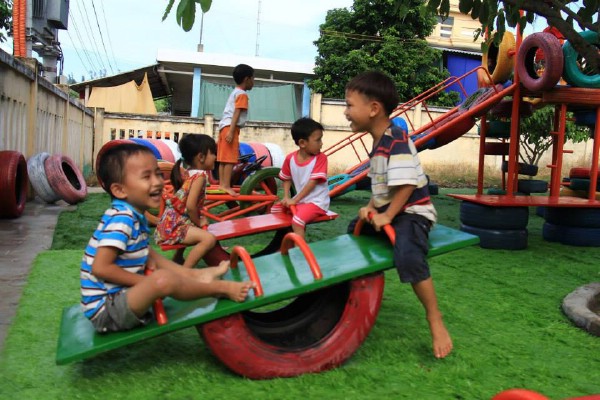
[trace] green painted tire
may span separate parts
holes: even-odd
[[[240,190],[240,195],[249,195],[256,191],[266,194],[273,194],[277,195],[277,178],[281,169],[277,167],[267,167],[259,170],[247,177],[242,183]],[[242,209],[250,207],[253,202],[241,201],[239,203]],[[260,215],[270,210],[270,206],[265,209],[257,210]]]
[[[600,74],[590,75],[586,75],[580,68],[578,64],[580,57],[576,50],[572,46],[568,41],[563,45],[564,65],[563,77],[565,81],[573,86],[589,88],[600,88]],[[596,47],[600,46],[599,36],[597,32],[589,31],[580,32],[581,37],[587,42],[596,46]]]

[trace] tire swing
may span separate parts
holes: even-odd
[[[334,368],[344,363],[360,346],[366,338],[376,320],[381,303],[384,284],[384,273],[376,273],[299,296],[279,309],[264,311],[254,310],[236,314],[198,326],[197,329],[207,345],[216,357],[235,373],[251,379],[267,379],[281,377],[291,377],[307,373],[316,373]]]
[[[45,161],[50,155],[49,153],[41,152],[30,158],[27,162],[27,169],[30,182],[36,194],[45,202],[51,204],[61,199],[54,191],[50,185],[47,178],[44,165]]]
[[[568,41],[563,45],[564,67],[563,76],[566,82],[573,86],[589,88],[600,88],[600,74],[592,75],[587,75],[581,70],[580,63],[584,61],[570,43]],[[586,42],[600,48],[600,42],[598,33],[593,31],[585,31],[580,33],[580,35]]]
[[[87,186],[84,178],[81,172],[70,157],[63,155],[54,155],[47,158],[44,163],[47,178],[50,185],[56,194],[60,196],[64,201],[70,204],[76,204],[84,200],[87,194]]]
[[[26,201],[28,185],[28,180],[27,165],[24,157],[19,151],[0,151],[0,190],[3,194],[0,197],[0,218],[16,218],[21,216],[24,210]]]
[[[560,79],[563,71],[564,59],[561,44],[558,38],[550,33],[537,32],[527,36],[523,41],[519,49],[517,60],[517,66],[516,70],[523,86],[532,91],[543,91],[548,90],[556,86]],[[536,66],[536,54],[538,50],[542,50],[545,61],[544,71],[539,76]]]
[[[510,77],[513,71],[514,65],[514,56],[516,45],[515,37],[511,32],[505,31],[499,46],[492,42],[487,51],[483,53],[482,60],[482,66],[491,74],[491,82],[488,75],[482,71],[478,69],[478,86],[483,87],[506,82]]]

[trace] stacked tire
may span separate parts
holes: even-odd
[[[41,152],[31,157],[27,163],[27,171],[29,176],[29,180],[36,194],[44,201],[50,204],[62,199],[69,204],[76,204],[84,200],[87,195],[87,185],[81,171],[70,157],[61,154],[51,155],[45,152]]]
[[[0,151],[0,191],[2,194],[0,197],[0,218],[16,218],[21,216],[24,210],[26,201],[28,181],[27,166],[24,156],[19,151]]]
[[[529,207],[498,207],[478,204],[466,201],[462,201],[460,209],[460,230],[479,236],[480,240],[480,244],[481,248],[494,249],[521,250],[526,248],[528,244],[528,233],[527,228],[529,213]]]
[[[544,240],[552,242],[558,242],[566,245],[577,246],[597,247],[600,246],[600,209],[596,208],[550,207],[546,207],[545,214],[545,222],[543,226],[542,235]]]

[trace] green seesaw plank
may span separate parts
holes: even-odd
[[[293,297],[365,275],[391,268],[393,253],[392,248],[386,240],[380,237],[342,235],[337,237],[317,242],[311,243],[310,247],[319,263],[323,276],[321,280],[315,280],[301,251],[293,247],[287,256],[276,253],[253,259],[257,271],[264,291],[264,296],[256,297],[252,292],[244,303],[238,303],[225,299],[206,298],[183,302],[166,297],[164,304],[168,320],[167,325],[159,326],[155,321],[146,326],[127,331],[107,334],[97,334],[91,324],[84,316],[78,304],[64,309],[60,328],[56,362],[60,365],[90,357],[100,353],[173,331],[203,323]],[[479,237],[437,224],[430,234],[430,257],[479,243]],[[223,279],[240,281],[250,279],[242,262],[239,267],[228,272]]]

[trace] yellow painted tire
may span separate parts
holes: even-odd
[[[512,33],[507,31],[504,34],[501,42],[499,46],[493,43],[489,47],[482,57],[482,66],[488,71],[491,76],[492,82],[489,81],[489,77],[482,71],[478,71],[478,81],[479,87],[489,86],[493,84],[504,83],[509,80],[513,72],[514,64],[514,57],[516,46],[515,36]]]

